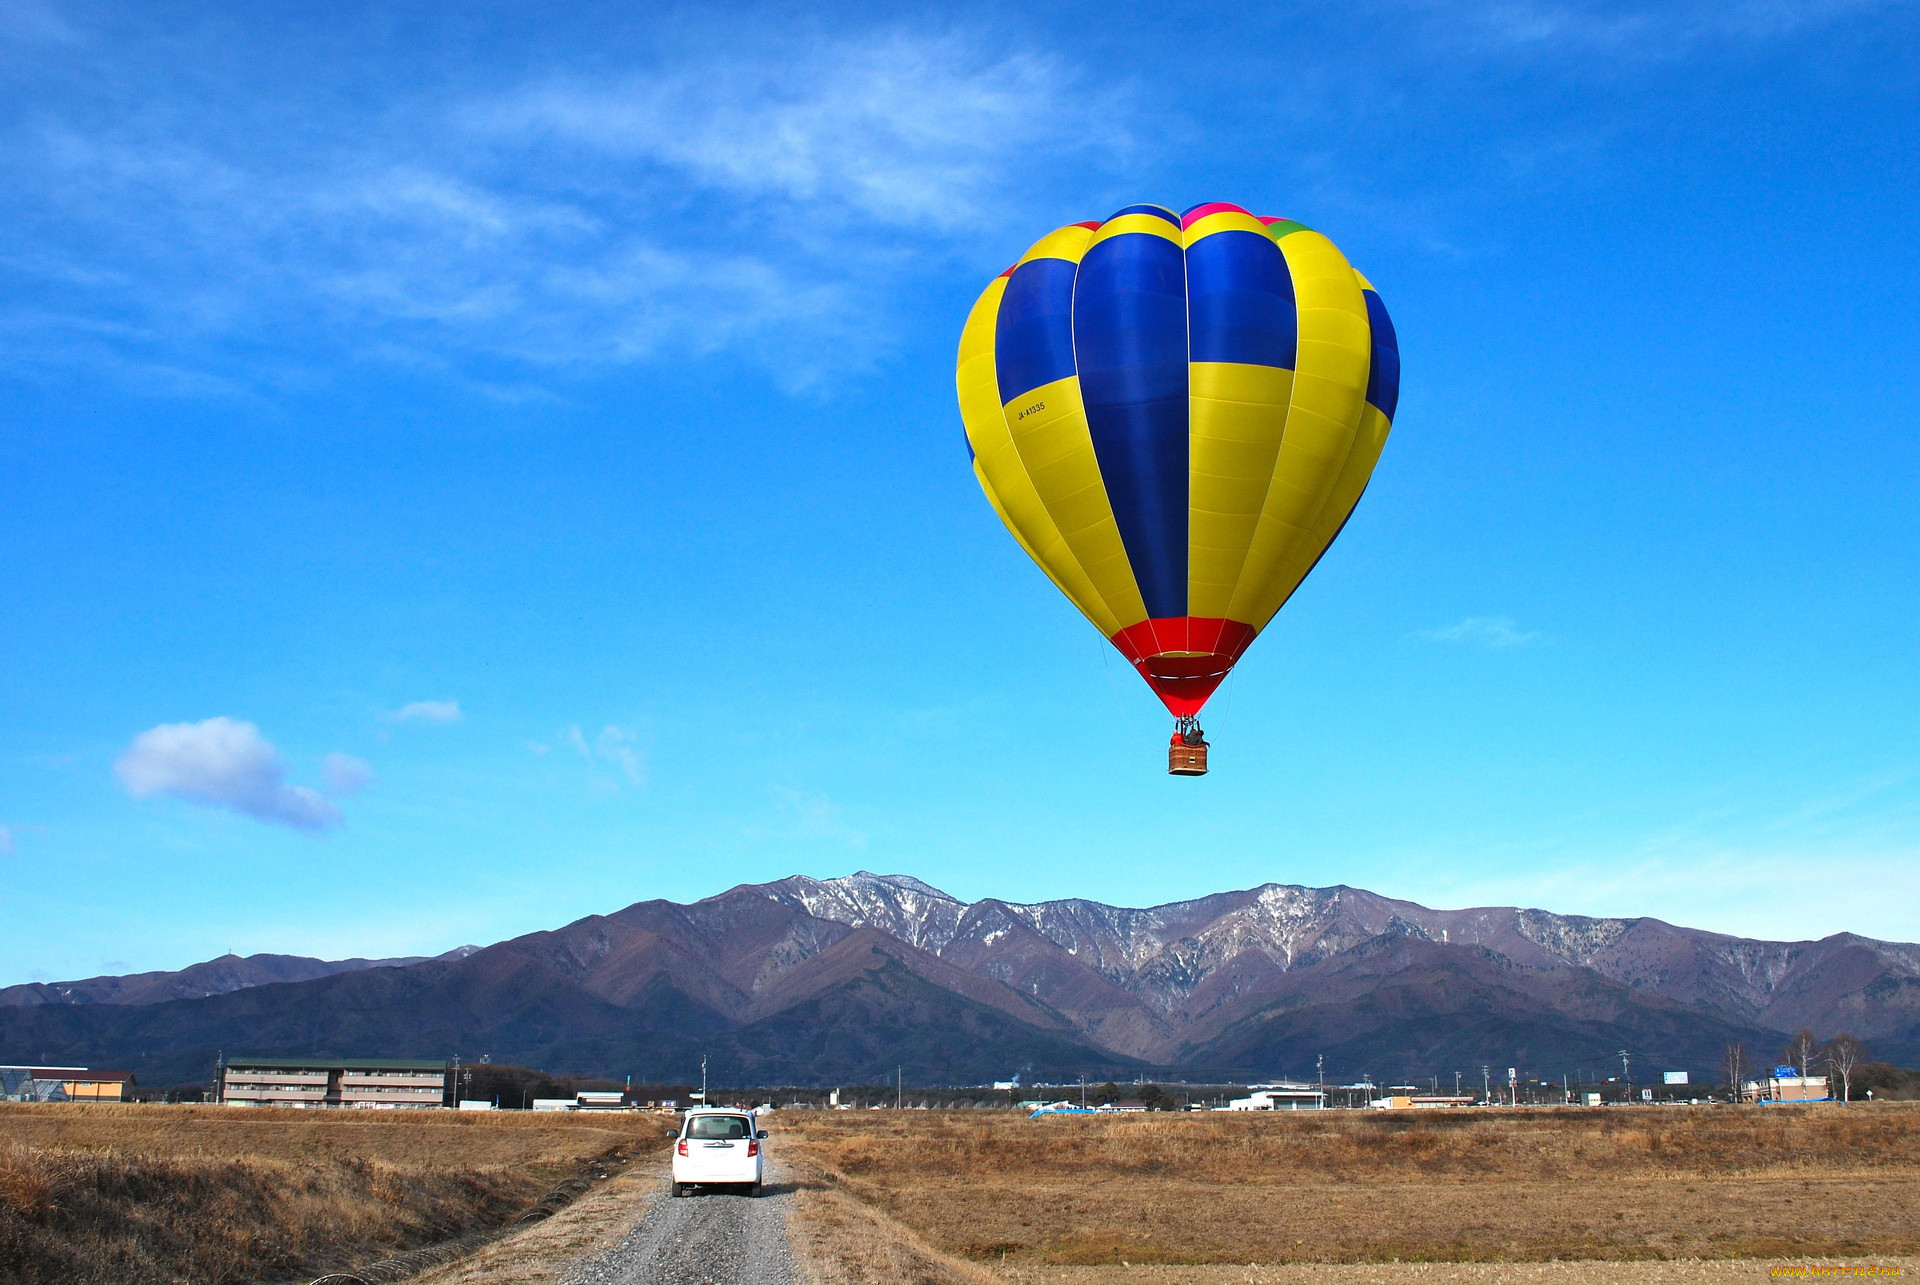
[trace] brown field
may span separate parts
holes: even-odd
[[[775,1139],[816,1184],[876,1209],[933,1250],[1024,1280],[1122,1279],[1173,1280],[1153,1265],[1218,1265],[1193,1279],[1254,1279],[1216,1273],[1229,1265],[1459,1263],[1907,1256],[1920,1252],[1920,1105],[1878,1104],[1852,1107],[1699,1108],[1381,1113],[1354,1112],[1066,1117],[1031,1122],[1012,1112],[793,1112],[780,1115]]]
[[[1455,1281],[1587,1285],[1622,1279],[1695,1285],[1765,1276],[1784,1260],[1850,1259],[1913,1272],[1920,1249],[1920,1103],[1845,1107],[1146,1115],[1028,1121],[1016,1112],[779,1112],[772,1121],[776,1182],[797,1186],[795,1249],[822,1285],[1041,1283],[1048,1285],[1350,1285]],[[424,1281],[557,1281],[580,1255],[614,1240],[662,1194],[666,1121],[647,1116],[259,1111],[182,1107],[0,1106],[0,1285],[292,1282],[464,1235],[510,1227],[558,1186],[580,1189],[583,1172],[612,1176],[575,1205]]]
[[[630,1152],[654,1149],[662,1125],[652,1118],[525,1113],[240,1111],[218,1107],[0,1104],[0,1284],[129,1285],[133,1282],[189,1282],[199,1285],[261,1280],[297,1280],[516,1221],[556,1187],[585,1173],[615,1171]]]

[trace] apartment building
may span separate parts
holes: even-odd
[[[439,1108],[448,1102],[449,1068],[445,1062],[429,1060],[313,1058],[231,1058],[221,1069],[221,1102],[237,1106],[283,1106],[301,1108],[416,1109]]]

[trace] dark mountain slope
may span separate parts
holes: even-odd
[[[1131,1075],[1141,1064],[1092,1047],[1062,1022],[1051,1031],[1018,1021],[999,1008],[979,1004],[929,982],[877,942],[867,938],[847,943],[865,956],[856,968],[836,967],[836,980],[777,1012],[736,1032],[728,1046],[745,1081],[756,1083],[885,1082],[901,1067],[908,1082],[981,1084],[1022,1070],[1028,1082],[1038,1078],[1065,1079],[1078,1074]]]
[[[402,967],[426,961],[420,956],[379,959],[357,958],[333,961],[277,954],[259,954],[243,957],[231,954],[175,971],[160,971],[50,983],[29,983],[0,988],[0,1007],[46,1004],[147,1004],[228,993],[254,986],[311,979],[373,968]],[[478,948],[462,947],[438,958],[461,958]]]
[[[1625,1046],[1640,1064],[1707,1072],[1727,1042],[1740,1039],[1757,1065],[1802,1024],[1824,1037],[1849,1028],[1892,1061],[1920,1061],[1920,947],[1840,935],[1817,942],[1767,943],[1687,930],[1652,919],[1597,919],[1507,908],[1436,911],[1351,888],[1310,889],[1274,884],[1139,910],[1077,899],[1039,904],[958,900],[909,877],[861,874],[831,881],[797,877],[733,889],[687,906],[655,899],[463,955],[398,967],[372,967],[155,1003],[22,1003],[0,1007],[0,1060],[126,1065],[160,1080],[202,1080],[217,1053],[494,1057],[567,1071],[685,1078],[705,1050],[722,1077],[829,1082],[904,1064],[935,1080],[1003,1079],[1025,1064],[1038,1073],[1112,1073],[1146,1066],[1267,1076],[1303,1069],[1324,1052],[1333,1075],[1419,1076],[1478,1059],[1546,1073],[1598,1064]],[[108,979],[89,994],[150,994],[139,979]]]
[[[1331,1065],[1368,1071],[1380,1080],[1420,1077],[1487,1064],[1518,1065],[1539,1074],[1607,1067],[1623,1046],[1642,1068],[1688,1069],[1706,1078],[1717,1069],[1726,1045],[1738,1039],[1754,1050],[1767,1049],[1778,1036],[1758,1028],[1724,1021],[1662,997],[1632,990],[1587,969],[1564,967],[1547,970],[1524,968],[1483,947],[1440,944],[1400,934],[1387,934],[1313,965],[1287,973],[1260,1010],[1209,1032],[1207,1023],[1195,1028],[1197,1039],[1174,1050],[1173,1061],[1263,1075],[1306,1074],[1323,1052]]]

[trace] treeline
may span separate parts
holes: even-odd
[[[1866,1044],[1850,1033],[1842,1032],[1823,1042],[1809,1029],[1803,1028],[1778,1052],[1778,1065],[1792,1068],[1799,1076],[1822,1075],[1829,1077],[1829,1094],[1843,1102],[1859,1100],[1913,1100],[1920,1097],[1920,1072],[1872,1060]],[[1765,1074],[1768,1068],[1751,1059],[1742,1043],[1728,1045],[1723,1064],[1731,1095],[1738,1099],[1744,1082]]]

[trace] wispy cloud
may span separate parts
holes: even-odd
[[[644,761],[634,747],[637,734],[633,729],[608,726],[601,733],[597,743],[602,757],[616,766],[629,785],[640,786],[645,783]]]
[[[549,373],[739,346],[796,386],[871,359],[896,333],[897,287],[920,265],[1002,225],[1010,197],[1068,171],[1109,171],[1135,147],[1122,101],[1105,102],[1071,63],[983,37],[898,30],[776,45],[732,39],[727,52],[658,59],[613,71],[435,88],[339,95],[320,78],[269,102],[216,87],[195,101],[166,68],[143,65],[108,43],[90,54],[129,85],[166,79],[166,93],[101,98],[64,82],[0,135],[16,195],[0,205],[0,282],[8,282],[0,325],[16,361],[175,372],[153,382],[198,391],[311,379],[310,365],[356,356],[448,370],[506,359],[535,381]]]
[[[373,784],[376,778],[370,765],[358,757],[340,752],[333,752],[324,757],[321,764],[322,781],[335,793],[344,797],[353,795]]]
[[[1786,790],[1713,798],[1656,826],[1599,841],[1559,827],[1536,839],[1438,851],[1424,845],[1409,856],[1407,881],[1388,890],[1434,906],[1521,905],[1568,913],[1624,917],[1651,915],[1681,925],[1776,940],[1800,940],[1846,931],[1905,942],[1915,938],[1909,907],[1920,897],[1920,805],[1909,787],[1920,773],[1920,765],[1900,761],[1805,797]]]
[[[807,839],[831,840],[851,848],[862,849],[867,845],[867,834],[846,824],[838,806],[825,794],[782,786],[771,786],[769,790],[779,819],[773,827],[748,831],[761,837],[785,837]]]
[[[646,783],[646,759],[636,747],[637,729],[607,724],[591,741],[577,724],[570,725],[559,734],[559,739],[571,746],[587,763],[612,770],[620,780],[609,777],[600,778],[598,784],[610,790],[619,790],[621,779],[630,787],[643,787]],[[535,752],[546,753],[546,746],[538,746]]]
[[[1845,930],[1888,940],[1911,940],[1915,934],[1904,908],[1920,897],[1920,863],[1913,848],[1878,849],[1784,846],[1751,847],[1704,843],[1675,843],[1653,839],[1615,853],[1556,854],[1551,862],[1534,861],[1523,876],[1491,876],[1456,882],[1424,876],[1392,892],[1431,904],[1454,906],[1514,905],[1606,917],[1652,916],[1684,926],[1773,940],[1812,940]],[[1797,890],[1789,899],[1779,895],[1783,885]],[[1451,862],[1450,868],[1468,868],[1474,862]],[[1806,879],[1807,870],[1819,870],[1819,879]]]
[[[1456,51],[1464,45],[1485,53],[1598,55],[1632,61],[1666,61],[1692,55],[1705,46],[1776,40],[1833,24],[1857,14],[1898,5],[1903,0],[1682,0],[1660,4],[1610,3],[1604,0],[1510,0],[1490,4],[1447,0],[1411,0],[1381,6],[1424,22],[1437,48]]]
[[[466,115],[474,130],[493,138],[642,162],[668,169],[692,185],[780,204],[814,224],[851,219],[870,224],[951,230],[999,220],[994,211],[1017,180],[1016,158],[1092,150],[1116,159],[1134,147],[1123,110],[1083,84],[1080,71],[1056,55],[995,51],[954,34],[934,37],[895,31],[819,44],[791,58],[703,62],[672,71],[616,81],[559,80],[535,86]],[[1076,112],[1057,112],[1064,94],[1078,99]],[[765,230],[780,236],[777,220]]]
[[[199,723],[162,724],[136,736],[114,767],[128,794],[139,800],[164,795],[232,810],[255,819],[318,832],[340,825],[344,820],[336,804],[313,789],[287,784],[285,767],[276,748],[250,723],[217,716]]]
[[[1449,626],[1419,632],[1416,636],[1429,641],[1496,650],[1520,647],[1542,640],[1541,633],[1520,629],[1511,617],[1469,617]]]
[[[0,8],[0,40],[11,40],[27,43],[81,44],[82,34],[51,5],[41,0],[11,0]]]
[[[416,722],[434,724],[456,723],[463,720],[463,712],[457,700],[424,700],[407,703],[392,713],[391,720],[397,722]]]

